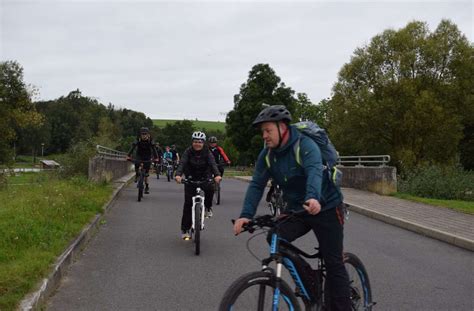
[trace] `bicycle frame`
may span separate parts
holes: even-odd
[[[204,192],[201,187],[201,185],[206,184],[212,182],[212,180],[202,181],[192,181],[184,179],[182,182],[184,184],[193,184],[197,186],[196,189],[196,193],[192,198],[192,202],[193,202],[191,210],[192,210],[192,225],[191,229],[194,231],[195,230],[197,225],[194,220],[195,219],[196,207],[200,203],[202,207],[200,212],[201,214],[201,219],[200,230],[204,229],[205,208],[204,204],[205,200]]]
[[[200,230],[204,230],[204,220],[205,216],[204,199],[205,201],[204,193],[200,187],[198,186],[196,189],[196,195],[192,197],[193,204],[192,207],[192,225],[191,229],[194,231],[196,227],[195,220],[195,216],[197,203],[198,205],[200,202],[202,207],[200,212],[201,214],[201,218]]]
[[[318,258],[318,269],[322,271],[322,264],[319,252],[315,254],[311,255],[305,253],[286,241],[280,239],[278,233],[274,232],[271,237],[270,250],[270,257],[262,260],[262,271],[267,271],[269,268],[269,264],[274,261],[276,262],[276,286],[273,297],[272,310],[278,310],[278,304],[280,297],[280,292],[279,288],[281,280],[282,267],[284,266],[289,272],[302,297],[305,304],[312,304],[318,301],[320,297],[314,297],[304,284],[302,279],[298,271],[301,269],[295,261],[305,261],[297,254],[303,254],[307,257],[312,258]]]

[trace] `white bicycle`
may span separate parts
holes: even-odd
[[[187,184],[196,186],[196,194],[192,198],[192,216],[191,237],[195,245],[195,254],[198,255],[200,254],[200,232],[204,229],[205,209],[204,204],[205,196],[204,192],[200,187],[213,182],[213,179],[201,181],[193,181],[184,179],[180,182],[183,184]]]

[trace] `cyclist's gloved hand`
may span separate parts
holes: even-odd
[[[178,184],[180,184],[182,179],[182,176],[177,175],[176,177],[175,175],[175,179]]]
[[[220,182],[222,178],[221,176],[216,176],[215,178],[214,176],[214,180],[216,183],[220,183]]]
[[[238,218],[234,223],[234,234],[237,235],[241,233],[243,225],[249,223],[250,221],[250,219],[246,218]]]
[[[231,161],[227,161],[227,163],[226,161],[227,165],[229,165],[230,167]]]
[[[321,210],[321,206],[319,202],[315,199],[308,199],[303,206],[308,212],[309,214],[314,215],[318,214]]]

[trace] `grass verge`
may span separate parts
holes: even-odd
[[[391,195],[398,198],[399,198],[431,205],[448,208],[462,212],[470,214],[474,214],[474,202],[472,201],[450,200],[446,200],[426,198],[419,197],[404,193],[396,193]]]
[[[225,122],[213,121],[209,121],[189,120],[192,121],[196,129],[218,130],[219,130],[225,133]],[[161,128],[165,127],[167,123],[171,123],[172,124],[179,120],[154,119],[156,120],[153,120],[154,125],[159,127]]]
[[[31,291],[38,281],[49,273],[51,265],[96,213],[101,213],[103,204],[109,199],[112,192],[112,186],[103,184],[92,184],[85,178],[74,177],[68,180],[59,180],[42,173],[38,173],[34,184],[27,186],[17,186],[9,184],[8,188],[0,191],[0,248],[0,310],[14,310],[27,293]]]
[[[239,170],[225,169],[224,176],[225,177],[242,176],[251,176],[253,175],[253,171],[251,169]]]

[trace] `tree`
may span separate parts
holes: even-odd
[[[317,123],[320,127],[325,128],[327,127],[327,116],[329,101],[328,99],[321,100],[319,104],[315,105],[312,103],[305,93],[298,93],[297,95],[296,110],[293,116],[294,122],[301,121],[311,121]]]
[[[192,134],[195,129],[192,121],[188,120],[183,120],[181,121],[177,121],[174,123],[167,123],[162,132],[165,138],[165,140],[162,145],[162,147],[168,145],[175,145],[181,154],[184,150],[184,149],[191,145],[191,140]]]
[[[31,100],[33,93],[28,87],[23,80],[23,69],[20,64],[14,61],[7,61],[5,62],[0,62],[0,163],[9,161],[12,149],[11,146],[18,138],[18,132],[28,127],[32,128],[41,126],[43,122],[43,116],[35,110]]]
[[[459,150],[459,143],[463,136],[463,128],[472,123],[474,105],[472,99],[473,81],[472,48],[464,35],[449,21],[443,20],[434,32],[430,33],[426,24],[421,22],[412,22],[400,30],[387,30],[373,38],[368,46],[356,49],[350,63],[344,65],[333,88],[333,96],[329,103],[328,119],[331,138],[341,154],[390,154],[397,165],[408,168],[423,163],[440,163],[453,162]]]
[[[277,105],[285,105],[292,114],[296,110],[297,101],[294,97],[294,91],[285,85],[268,64],[257,64],[250,70],[247,82],[241,85],[240,89],[240,93],[234,96],[234,109],[229,112],[226,119],[226,132],[232,143],[238,149],[240,154],[239,163],[246,165],[254,163],[263,144],[258,132],[251,124],[257,115],[263,108],[262,104]]]

